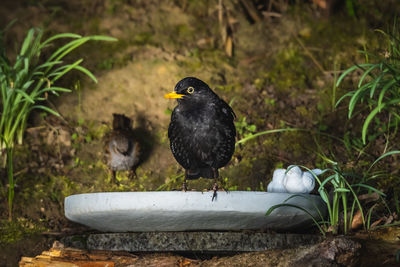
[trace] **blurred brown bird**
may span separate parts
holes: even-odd
[[[130,176],[135,175],[135,169],[139,160],[140,149],[139,144],[135,139],[132,127],[132,120],[124,115],[122,114],[113,114],[113,128],[112,133],[108,135],[105,148],[106,150],[107,165],[112,173],[112,179],[114,183],[119,184],[116,178],[116,171],[131,171]]]

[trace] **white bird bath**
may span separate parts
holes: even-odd
[[[65,198],[65,216],[70,220],[101,231],[110,232],[139,232],[172,231],[223,230],[259,230],[266,229],[285,230],[311,226],[313,222],[309,215],[299,209],[291,207],[282,207],[275,210],[269,216],[265,216],[266,211],[273,205],[284,203],[284,201],[294,194],[245,191],[218,192],[217,199],[211,202],[213,192],[201,192],[162,191],[158,192],[115,192],[93,193],[73,195]],[[306,197],[292,197],[287,203],[299,206],[309,211],[315,218],[319,218],[316,206],[324,216],[326,212],[326,205],[319,196],[302,194]]]

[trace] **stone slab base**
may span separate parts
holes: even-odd
[[[287,234],[249,232],[142,232],[140,233],[105,233],[66,237],[61,241],[67,246],[81,249],[118,251],[141,252],[202,252],[206,253],[225,252],[241,252],[262,251],[270,249],[287,248],[293,248],[301,246],[314,244],[321,241],[322,237],[318,235]]]

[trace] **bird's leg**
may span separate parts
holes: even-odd
[[[185,170],[185,174],[182,186],[182,191],[186,192],[187,190],[187,182],[186,184],[187,176],[187,170]]]
[[[120,185],[118,180],[116,178],[116,171],[115,170],[111,170],[112,182],[116,184],[118,187]]]
[[[214,178],[213,193],[212,201],[217,198],[218,185],[216,179],[217,178]]]
[[[218,175],[218,170],[213,168],[214,183],[213,188],[213,194],[212,201],[217,198],[218,185],[217,181]]]
[[[128,175],[129,179],[132,179],[137,178],[136,168],[131,168],[133,169],[129,170],[129,177]]]

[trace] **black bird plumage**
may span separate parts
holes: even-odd
[[[186,191],[186,179],[211,178],[215,179],[213,200],[215,198],[217,187],[218,169],[226,165],[230,160],[234,152],[236,131],[234,123],[235,114],[230,106],[216,94],[212,91],[208,85],[199,79],[192,77],[187,77],[178,82],[173,92],[164,96],[167,98],[177,98],[178,104],[172,113],[168,131],[168,135],[172,152],[176,160],[185,170],[185,175],[184,188]]]
[[[132,120],[124,115],[120,114],[113,114],[113,129],[111,133],[107,139],[106,146],[107,164],[112,173],[112,180],[118,184],[116,177],[116,171],[131,171],[131,174],[135,174],[135,168],[139,160],[139,143],[135,139],[132,127]]]

